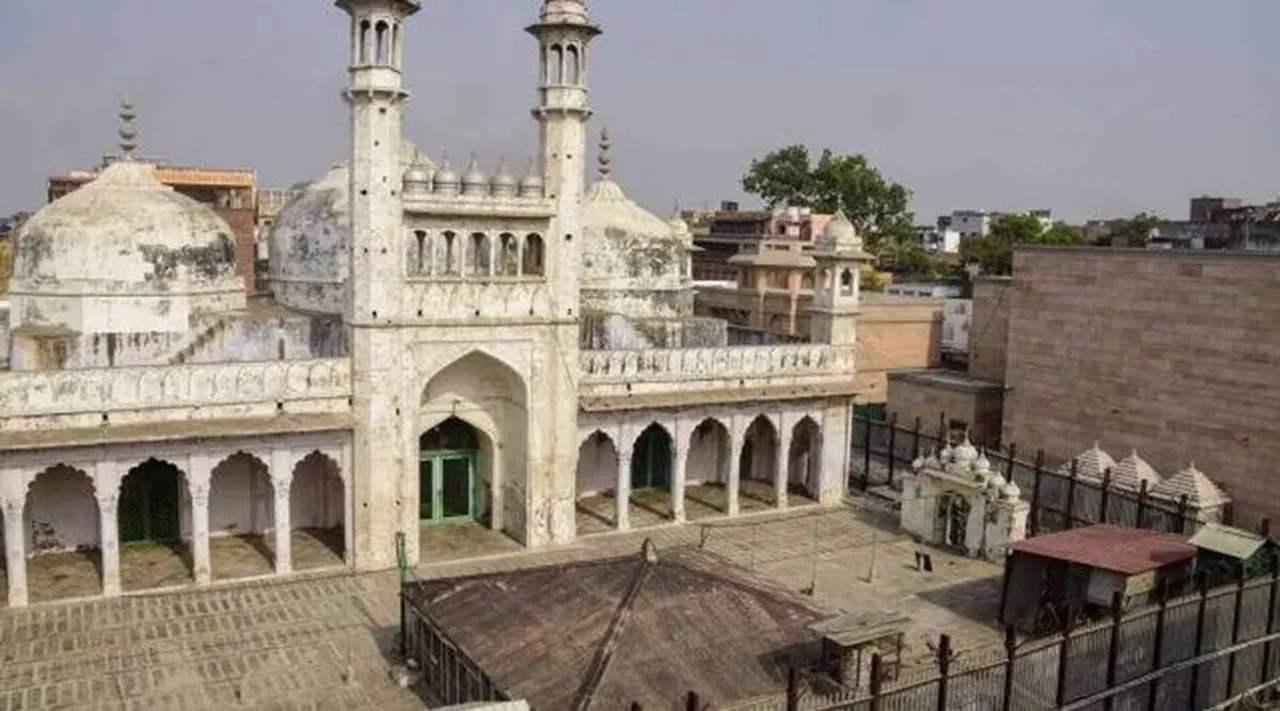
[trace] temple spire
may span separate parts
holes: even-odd
[[[612,144],[608,128],[607,126],[602,128],[599,145],[598,159],[599,169],[599,175],[601,180],[610,180],[612,172],[611,166],[612,160],[611,152]]]
[[[125,98],[120,101],[119,115],[119,124],[118,133],[121,140],[119,145],[122,152],[122,157],[126,160],[133,160],[135,151],[137,147],[137,135],[138,131],[136,123],[137,115],[132,100]]]

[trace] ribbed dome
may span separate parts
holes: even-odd
[[[346,164],[338,164],[319,180],[307,186],[301,194],[281,210],[267,239],[269,252],[271,287],[277,301],[292,308],[330,314],[341,314],[345,300],[345,285],[349,272],[349,248],[350,242],[349,209],[350,174]],[[407,178],[412,171],[433,172],[436,164],[413,144],[405,141],[401,149],[401,172]]]
[[[479,165],[478,159],[473,154],[466,172],[461,178],[462,188],[462,194],[468,196],[483,196],[488,194],[489,185],[488,180]]]
[[[500,161],[497,172],[491,181],[490,188],[491,194],[495,197],[515,197],[518,193],[518,181],[511,173],[508,168],[505,159]]]
[[[208,286],[235,287],[235,242],[230,226],[210,208],[158,182],[152,165],[122,160],[107,167],[97,179],[37,211],[18,232],[12,279],[26,283],[24,288],[44,292],[82,292],[84,282],[128,285],[127,290],[180,292],[186,284],[200,289]],[[93,254],[109,255],[109,263],[88,257]]]
[[[828,223],[819,243],[821,249],[834,252],[846,251],[851,252],[862,250],[862,242],[855,227],[842,210],[838,210]]]
[[[403,190],[406,195],[421,195],[430,191],[431,175],[427,168],[423,165],[415,164],[405,171],[403,178]]]

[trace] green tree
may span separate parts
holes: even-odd
[[[752,162],[742,179],[743,191],[761,198],[771,208],[793,205],[807,206],[820,213],[831,213],[842,210],[863,236],[868,250],[877,253],[880,245],[888,240],[913,236],[913,214],[909,211],[910,191],[901,185],[885,178],[863,155],[839,155],[825,148],[815,165],[807,146],[793,145],[770,152]]]
[[[985,275],[1008,275],[1012,273],[1013,251],[1016,244],[1053,244],[1060,245],[1083,244],[1085,239],[1082,231],[1066,225],[1055,225],[1046,229],[1038,218],[1028,214],[1008,214],[995,217],[987,235],[968,238],[962,241],[960,249],[962,260],[965,264],[977,264]]]
[[[1118,221],[1112,227],[1109,234],[1111,246],[1120,247],[1146,248],[1162,221],[1158,216],[1144,212],[1142,212],[1130,218]]]

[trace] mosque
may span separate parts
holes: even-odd
[[[600,34],[583,0],[546,0],[528,32],[537,42],[537,156],[521,177],[502,164],[489,176],[474,157],[458,172],[443,155],[434,160],[401,136],[409,94],[402,88],[402,50],[418,0],[337,0],[350,19],[348,85],[352,153],[282,210],[269,235],[270,297],[250,298],[238,274],[230,227],[209,208],[159,183],[153,165],[138,157],[131,107],[123,111],[122,154],[90,183],[40,209],[18,233],[10,295],[9,367],[0,374],[0,482],[5,583],[10,607],[67,596],[115,596],[141,590],[207,584],[229,577],[221,540],[252,539],[266,562],[261,575],[288,575],[316,564],[365,571],[395,567],[397,533],[404,533],[409,562],[428,558],[421,533],[442,526],[470,526],[531,549],[566,542],[595,531],[740,514],[749,509],[838,503],[845,488],[853,398],[861,242],[849,220],[837,214],[812,251],[816,289],[808,344],[735,345],[724,322],[692,315],[691,232],[678,216],[663,220],[630,201],[612,176],[607,132],[600,139],[597,180],[587,179],[591,44]],[[310,551],[321,540],[329,559]]]

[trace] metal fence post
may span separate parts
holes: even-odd
[[[862,482],[863,491],[867,490],[870,484],[872,454],[871,450],[873,437],[872,428],[873,423],[872,419],[869,415],[866,419],[866,432],[864,438],[864,468]]]
[[[1002,711],[1013,711],[1014,707],[1013,700],[1015,683],[1015,667],[1017,658],[1016,651],[1017,646],[1016,631],[1012,624],[1006,624],[1004,632],[1004,646],[1006,654],[1006,664],[1003,693]]]
[[[1184,494],[1179,497],[1178,514],[1178,533],[1187,533],[1187,521],[1189,505],[1188,494]]]
[[[1192,656],[1197,657],[1203,653],[1204,632],[1206,612],[1209,590],[1207,578],[1199,574],[1197,583],[1199,598],[1197,606],[1197,612],[1193,652]],[[1199,679],[1202,665],[1198,664],[1192,667],[1187,708],[1197,708],[1196,701],[1199,689]]]
[[[1149,485],[1147,479],[1142,479],[1140,484],[1136,515],[1136,528],[1144,529],[1148,528],[1147,515],[1147,511],[1149,491]]]
[[[920,417],[916,417],[913,424],[912,437],[912,461],[913,461],[920,456],[920,439],[921,435],[922,421]]]
[[[1008,448],[1005,476],[1007,482],[1014,482],[1014,465],[1017,454],[1017,448],[1015,443],[1011,443]]]
[[[698,694],[693,691],[687,693],[685,707],[686,711],[700,711],[700,700]]]
[[[1112,472],[1110,468],[1104,469],[1101,485],[1099,515],[1098,523],[1109,524],[1109,502],[1111,490],[1111,482]]]
[[[1030,536],[1037,536],[1040,530],[1041,486],[1045,456],[1044,449],[1038,449],[1035,458],[1033,488],[1031,497],[1030,526]]]
[[[1273,549],[1272,556],[1272,574],[1270,586],[1266,630],[1267,634],[1272,634],[1276,631],[1277,623],[1276,607],[1280,590],[1280,553]],[[1263,645],[1261,674],[1260,678],[1264,679],[1271,678],[1271,668],[1274,656],[1273,649],[1277,642],[1269,642]]]
[[[786,711],[799,711],[800,701],[800,694],[799,673],[797,667],[791,666],[788,671],[786,698]]]
[[[1120,655],[1121,627],[1123,619],[1123,593],[1117,590],[1113,594],[1111,604],[1111,622],[1106,673],[1106,680],[1107,688],[1112,688],[1117,684],[1118,664]],[[1111,711],[1114,705],[1115,695],[1109,695],[1104,702],[1104,711]]]
[[[1078,469],[1078,459],[1072,459],[1070,469],[1070,477],[1068,483],[1066,506],[1066,526],[1067,530],[1073,529],[1075,525],[1075,516],[1074,512],[1076,487],[1077,483]]]
[[[1239,643],[1241,631],[1241,616],[1247,579],[1244,564],[1240,562],[1237,572],[1237,588],[1235,593],[1232,631],[1231,638],[1231,645],[1234,646]],[[1233,652],[1228,655],[1226,684],[1227,698],[1234,696],[1234,688],[1237,654]]]
[[[896,447],[896,436],[898,428],[898,420],[897,413],[895,412],[890,415],[888,427],[889,427],[888,438],[888,468],[887,485],[892,486],[895,467],[897,458]]]
[[[946,634],[941,634],[937,651],[937,661],[939,673],[938,687],[936,701],[936,711],[946,711],[948,707],[948,692],[951,660],[952,654],[952,644],[950,636]]]
[[[1155,625],[1151,670],[1160,669],[1163,664],[1163,647],[1169,597],[1169,591],[1168,580],[1163,580],[1160,585],[1158,593],[1158,606]],[[1159,677],[1151,682],[1148,690],[1149,694],[1147,707],[1148,711],[1157,711],[1158,707],[1160,683],[1163,678]]]
[[[1069,668],[1070,637],[1074,622],[1073,611],[1069,604],[1066,609],[1066,618],[1062,632],[1063,638],[1059,648],[1058,673],[1055,696],[1055,706],[1061,706],[1066,703],[1067,687],[1067,680]]]

